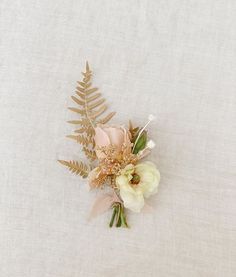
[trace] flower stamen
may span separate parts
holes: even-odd
[[[150,114],[148,118],[148,121],[142,129],[140,130],[136,139],[133,146],[133,150],[134,150],[137,143],[141,135],[150,123],[151,121],[155,120],[155,116],[151,114]]]
[[[132,185],[138,185],[140,181],[140,176],[138,174],[134,173],[133,175],[132,173],[132,178],[130,182],[131,182]]]

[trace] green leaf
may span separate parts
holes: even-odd
[[[147,141],[147,133],[146,131],[142,131],[144,132],[138,137],[136,138],[139,139],[135,142],[133,151],[131,151],[135,154],[139,154],[138,153],[145,148]]]

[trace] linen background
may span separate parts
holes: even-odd
[[[148,0],[109,0],[88,1],[80,0],[15,0],[11,1],[1,0],[0,32],[1,42],[0,81],[1,85],[0,102],[0,177],[0,277],[111,277],[198,277],[236,277],[236,22],[236,2],[232,0]],[[150,127],[150,135],[157,144],[149,159],[156,163],[162,176],[158,194],[150,199],[149,203],[155,208],[152,214],[140,214],[128,213],[129,229],[109,229],[107,225],[111,214],[106,213],[90,222],[86,221],[97,192],[88,193],[88,185],[78,177],[72,175],[55,160],[59,159],[85,159],[77,144],[65,138],[74,128],[65,122],[77,116],[66,109],[73,104],[70,96],[75,92],[76,81],[81,78],[80,72],[84,69],[87,59],[94,72],[93,84],[98,86],[108,101],[111,110],[118,111],[113,123],[127,123],[130,118],[136,123],[143,125],[150,113],[155,114],[157,118]]]

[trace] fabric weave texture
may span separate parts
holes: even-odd
[[[74,0],[21,0],[11,1],[1,0],[0,33],[0,85],[0,154],[0,277],[7,277],[207,277],[236,277],[236,66],[236,2],[232,0],[141,0],[102,0],[96,1]],[[130,229],[109,229],[108,224],[111,213],[106,213],[91,221],[87,220],[91,207],[97,196],[98,192],[89,192],[87,181],[70,174],[56,159],[85,159],[79,147],[75,142],[65,138],[74,129],[66,121],[78,118],[66,108],[74,104],[70,97],[74,94],[76,83],[85,67],[87,59],[94,73],[93,84],[99,87],[111,109],[118,113],[111,122],[128,124],[129,119],[142,126],[151,112],[157,119],[150,125],[149,134],[157,145],[148,159],[156,163],[162,175],[158,194],[150,198],[148,202],[153,208],[153,213],[127,213]]]

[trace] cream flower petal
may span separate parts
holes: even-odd
[[[156,193],[157,193],[160,180],[160,174],[153,163],[149,162],[145,162],[137,165],[135,170],[138,175],[139,175],[141,179],[140,182],[140,186],[143,192],[144,197],[147,198]]]
[[[128,165],[121,171],[121,175],[116,178],[116,183],[120,191],[120,195],[124,203],[125,207],[135,212],[140,212],[144,205],[144,199],[149,197],[157,192],[160,179],[160,174],[153,163],[149,162],[145,162],[137,165]],[[137,184],[133,184],[130,182],[133,176],[133,173],[137,174],[140,178],[140,182]]]
[[[121,175],[116,178],[116,182],[118,183],[120,187],[126,185],[128,181],[128,178],[125,176]]]
[[[134,212],[140,212],[144,205],[144,198],[141,190],[136,190],[131,188],[131,186],[126,184],[122,184],[120,187],[120,195],[124,203],[125,208],[132,210]]]

